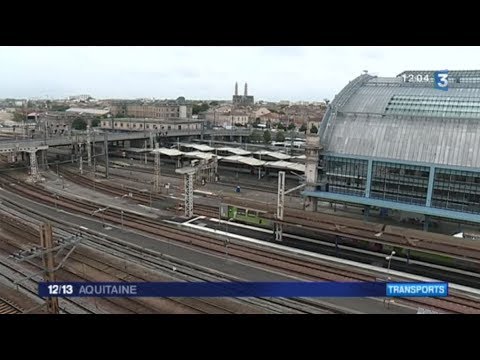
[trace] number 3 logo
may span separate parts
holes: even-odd
[[[435,80],[435,88],[446,91],[448,90],[448,70],[443,70],[445,71],[439,71],[435,72],[434,76]]]

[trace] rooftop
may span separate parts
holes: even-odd
[[[384,78],[364,74],[351,81],[341,90],[330,104],[324,119],[320,124],[319,131],[321,143],[328,154],[363,156],[433,164],[480,168],[480,87],[480,71],[449,71],[449,83],[448,92],[434,88],[432,70],[427,71],[405,71],[397,77]],[[422,81],[406,82],[402,75],[422,76]]]
[[[186,118],[188,119],[182,118],[114,118],[115,121],[119,121],[126,122],[124,121],[133,122],[158,123],[172,124],[197,123],[203,123],[203,120],[198,119]]]
[[[99,116],[108,114],[111,111],[109,110],[102,109],[82,108],[70,108],[66,110],[66,112],[73,113],[86,114],[97,115]]]

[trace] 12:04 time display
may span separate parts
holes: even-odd
[[[404,82],[429,82],[430,80],[430,78],[428,74],[423,74],[425,75],[420,74],[414,75],[416,74],[404,74],[400,76],[403,78]]]
[[[53,284],[47,286],[49,295],[69,295],[73,294],[73,286],[71,285],[61,285]]]

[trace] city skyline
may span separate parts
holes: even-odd
[[[325,98],[330,100],[352,79],[367,70],[372,74],[382,76],[395,76],[403,71],[412,69],[435,70],[445,69],[458,70],[479,68],[476,60],[480,54],[480,47],[358,47],[0,47],[0,98],[61,98],[81,94],[88,94],[95,98],[140,98],[173,99],[183,95],[186,99],[211,99],[228,100],[232,98],[235,83],[248,83],[250,93],[256,100],[273,101],[321,101]]]

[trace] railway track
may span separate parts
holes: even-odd
[[[353,274],[351,269],[346,269],[345,274],[339,274],[338,269],[327,266],[303,259],[294,259],[292,255],[278,254],[274,257],[271,248],[267,250],[230,242],[228,249],[229,255],[235,258],[261,265],[268,268],[278,270],[310,280],[355,280],[359,281],[372,280],[372,276],[364,274]],[[145,232],[152,236],[184,243],[217,253],[223,253],[226,247],[224,239],[215,239],[198,235],[190,235],[186,240],[184,231],[180,231],[174,228],[159,224],[150,220],[144,220],[140,224],[138,217],[128,215],[125,221],[126,226]],[[454,301],[445,301],[438,299],[424,299],[420,300],[410,300],[418,304],[427,305],[450,312],[464,312],[469,311],[476,312],[480,310],[473,301],[462,307],[459,303],[464,300]],[[74,208],[63,197],[59,206],[64,206],[72,210],[85,213],[85,204],[79,205],[77,201]],[[24,188],[21,192],[26,191],[29,196],[33,196],[51,204],[51,196],[42,196]],[[110,222],[119,223],[119,212],[108,214]],[[89,211],[93,210],[90,205]]]
[[[104,252],[95,252],[80,246],[71,256],[62,269],[56,272],[59,281],[104,281],[121,281],[127,279],[131,281],[173,281],[173,278],[163,276],[157,272],[146,275],[139,267],[139,264],[132,265],[129,260],[127,269],[127,263],[112,258]],[[202,299],[167,299],[115,298],[98,300],[101,307],[112,309],[113,304],[113,312],[130,313],[156,313],[160,312],[171,313],[233,313],[232,307],[218,305],[213,301]],[[0,248],[5,255],[26,248],[18,241],[10,241],[1,236],[3,243]],[[18,228],[19,221],[16,221],[17,233],[24,233],[23,245],[32,244],[36,239],[35,232],[31,226],[29,232],[26,226]],[[36,262],[28,264],[41,269],[41,265]],[[70,237],[74,233],[63,232],[63,237]]]
[[[286,312],[285,308],[287,305],[287,310],[290,309],[296,313],[297,313],[299,312],[298,308],[300,303],[300,307],[303,308],[307,307],[308,301],[306,300],[287,300],[269,299],[269,303],[275,302],[276,303],[282,303],[282,308],[283,306],[281,313],[285,313]],[[312,305],[310,305],[310,309],[306,312],[314,313],[318,313],[319,307],[319,306],[316,307],[316,311],[314,310]],[[290,304],[286,305],[284,304],[288,302],[294,302],[295,304],[294,305]],[[132,276],[128,279],[131,281],[135,281],[137,280],[132,280]],[[206,299],[201,301],[206,302]],[[326,310],[325,308],[323,312],[327,311]],[[189,300],[183,300],[186,301],[191,301]],[[141,279],[136,279],[139,280],[143,280]],[[149,280],[147,279],[142,279],[145,280]],[[211,311],[208,313],[212,313]],[[143,255],[142,258],[143,260]],[[177,264],[176,267],[178,266]],[[198,280],[198,275],[197,278]],[[303,312],[305,311],[300,311]]]
[[[232,299],[218,299],[190,298],[180,299],[168,299],[191,309],[198,313],[262,313],[266,312],[291,313],[320,313],[319,307],[305,300],[278,299],[272,300],[249,300],[247,307],[243,301],[232,305]],[[164,255],[151,252],[146,254],[144,249],[133,249],[132,245],[121,244],[118,240],[107,240],[103,238],[95,239],[91,237],[81,243],[97,250],[102,254],[114,255],[123,261],[125,257],[134,258],[144,267],[148,264],[150,269],[163,271],[168,270],[172,273],[172,262],[170,258],[168,262],[164,260]],[[108,257],[96,255],[87,252],[83,248],[76,251],[74,259],[90,267],[100,270],[97,264],[102,263],[101,270],[107,272],[105,267],[108,266],[108,273],[117,275],[125,270],[121,261],[113,262]],[[198,267],[193,271],[194,264],[184,264],[177,258],[174,263],[176,268],[174,273],[176,277],[183,274],[185,281],[213,281],[226,280],[224,276],[205,274],[205,269]],[[128,272],[128,281],[175,281],[171,278],[159,277],[158,273],[148,276],[142,272]],[[322,312],[327,312],[325,308]]]
[[[245,179],[238,180],[236,179],[230,179],[233,181],[218,181],[214,184],[229,187],[233,187],[241,184],[241,188],[246,190],[261,191],[276,194],[278,190],[278,186],[276,182],[271,184],[272,185],[267,185],[264,183],[256,181],[249,181]],[[118,169],[122,169],[126,171],[131,171],[144,173],[153,175],[153,171],[152,169],[139,166],[131,165],[127,167],[122,167],[122,166],[113,164],[112,166]],[[171,178],[182,179],[183,177],[171,171],[165,172],[164,169],[162,175],[165,176],[165,175]],[[301,197],[297,194],[293,194],[293,193],[288,196],[297,197]],[[124,175],[120,177],[130,178],[131,180],[131,176]],[[115,176],[119,176],[118,174]]]
[[[283,224],[287,226],[302,226],[303,229],[310,230],[331,236],[341,236],[359,240],[366,240],[378,244],[397,246],[407,249],[416,250],[423,249],[428,252],[450,257],[455,256],[462,261],[470,260],[478,263],[480,269],[480,245],[471,243],[465,250],[459,245],[457,240],[453,240],[449,237],[443,236],[442,242],[437,239],[442,235],[436,234],[432,235],[416,230],[408,230],[374,223],[366,224],[362,221],[324,214],[312,213],[297,210],[289,207],[285,213]],[[271,207],[266,207],[265,204],[228,197],[224,197],[222,201],[233,204],[239,204],[253,208],[258,208],[269,211],[271,220],[275,220],[273,215],[276,211]],[[218,216],[218,207],[199,204],[195,204],[195,213],[213,218]],[[105,191],[110,191],[115,194],[120,194],[121,190],[109,184],[103,184]],[[72,181],[85,183],[86,179],[70,174]],[[161,200],[166,198],[159,195],[156,199]],[[87,187],[92,185],[88,182]]]
[[[100,191],[107,194],[117,196],[124,196],[127,192],[131,195],[131,199],[139,203],[146,205],[150,205],[152,201],[166,200],[166,196],[161,195],[153,193],[152,192],[151,196],[144,193],[136,189],[129,187],[115,186],[101,182],[97,181],[93,179],[78,175],[68,171],[62,170],[60,172],[65,179],[77,184]]]
[[[480,242],[471,240],[454,238],[446,235],[429,233],[422,231],[392,226],[376,223],[370,223],[360,220],[347,218],[329,214],[308,212],[290,208],[286,208],[283,220],[279,221],[275,219],[276,210],[273,206],[255,201],[228,197],[224,197],[222,202],[237,206],[265,211],[264,217],[269,220],[280,222],[285,226],[327,235],[344,237],[349,239],[366,241],[371,243],[385,245],[418,251],[423,251],[440,256],[444,256],[475,264],[480,268]],[[216,210],[216,206],[200,205],[195,205],[196,214],[214,217],[219,215],[212,216]]]
[[[0,315],[11,314],[19,314],[24,312],[24,309],[10,300],[3,297],[0,297]]]

